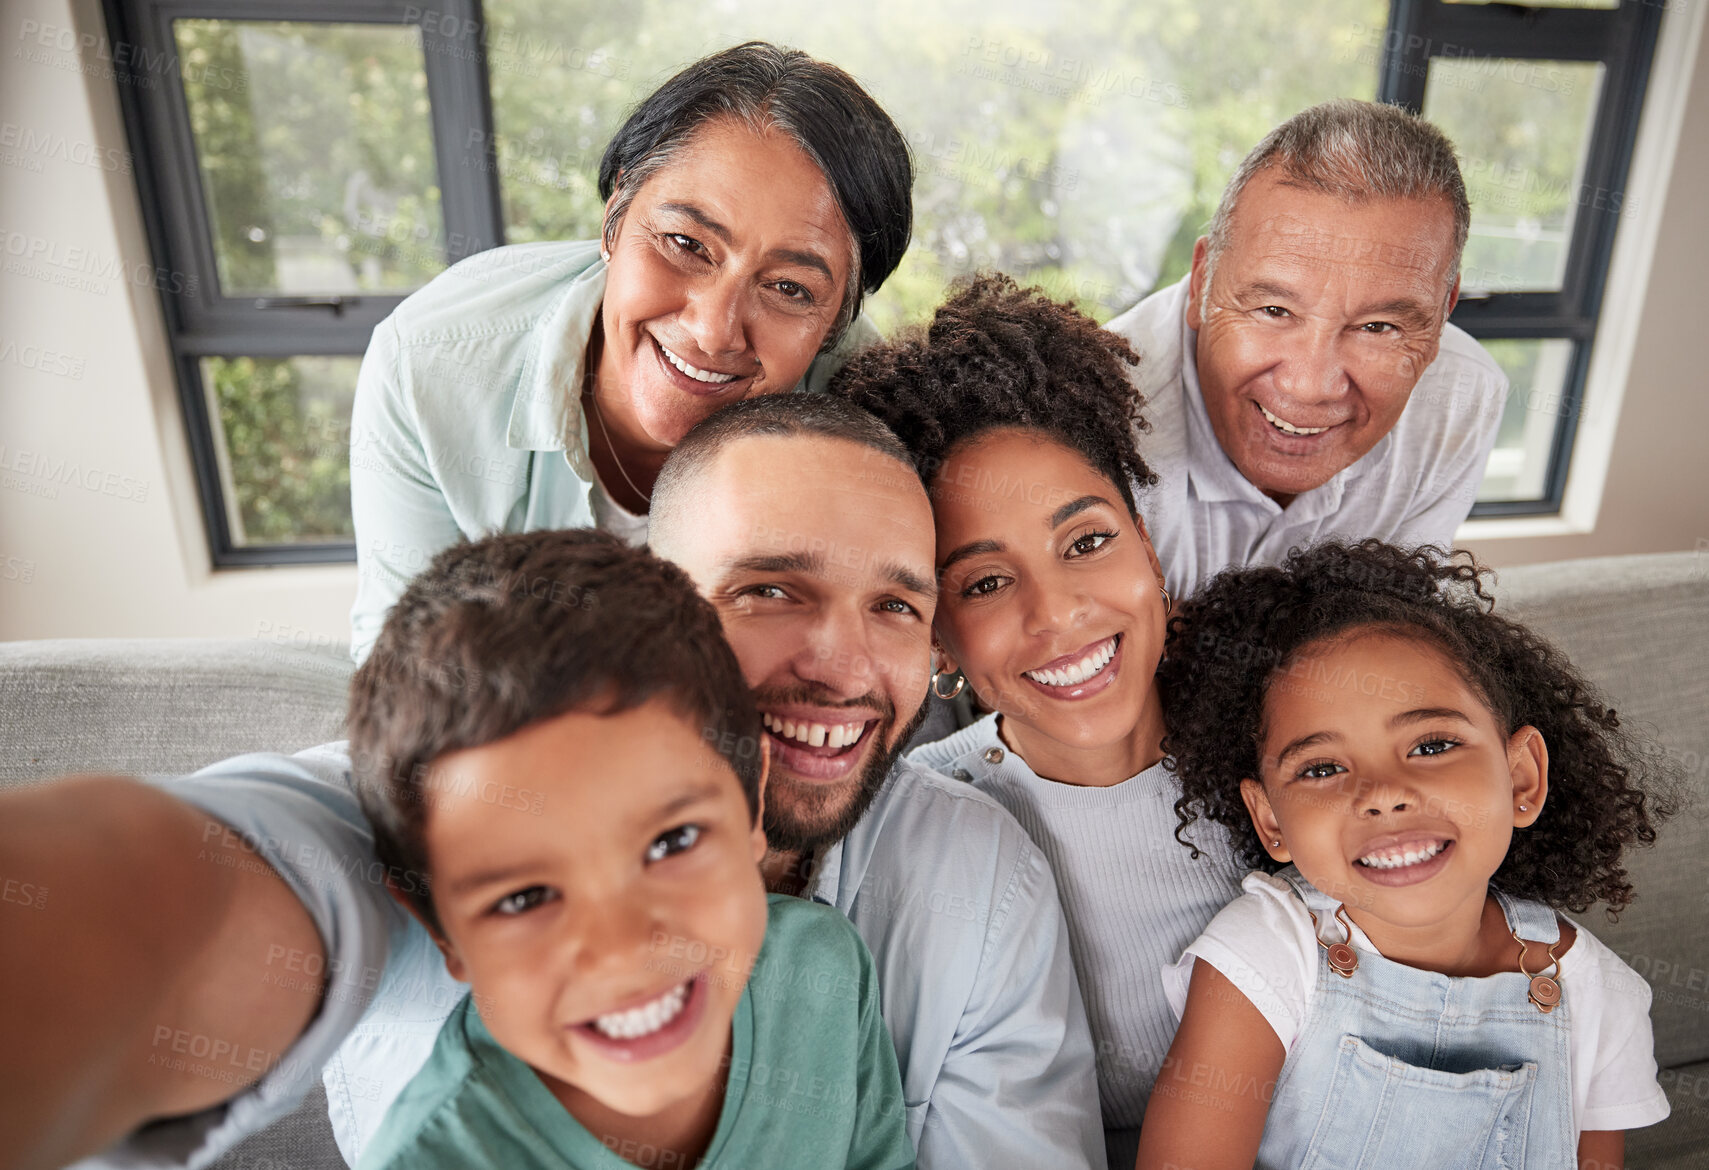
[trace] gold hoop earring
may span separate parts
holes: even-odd
[[[932,678],[931,689],[934,695],[941,700],[949,701],[959,696],[966,684],[966,677],[957,672],[954,689],[947,694],[943,693],[939,686],[939,680],[944,676],[944,672],[939,671],[934,673]]]
[[[1165,611],[1166,615],[1170,613],[1172,609],[1172,599],[1166,587],[1160,584],[1159,588],[1165,603]]]

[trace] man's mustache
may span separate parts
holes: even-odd
[[[881,721],[894,722],[895,708],[889,698],[877,692],[871,692],[851,699],[839,698],[826,687],[812,684],[801,684],[792,686],[756,689],[752,692],[756,705],[761,708],[794,704],[817,706],[832,709],[863,709],[877,712]]]

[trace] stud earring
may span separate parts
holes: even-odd
[[[1274,839],[1272,842],[1272,846],[1278,848],[1282,845],[1280,839]]]
[[[1524,812],[1528,811],[1528,806],[1522,803],[1518,807],[1519,811]]]

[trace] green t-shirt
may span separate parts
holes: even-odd
[[[853,926],[832,907],[771,894],[765,941],[733,1018],[730,1075],[717,1127],[700,1166],[743,1170],[809,1166],[819,1170],[908,1170],[916,1160],[907,1136],[897,1059],[882,1017],[874,961]],[[531,1068],[496,1044],[466,996],[445,1022],[429,1060],[394,1102],[356,1170],[429,1170],[434,1167],[554,1168],[558,1170],[629,1170],[634,1165],[676,1168],[675,1153],[645,1146],[614,1152],[599,1141],[560,1104]]]

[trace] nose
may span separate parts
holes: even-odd
[[[1358,782],[1355,797],[1360,813],[1368,817],[1380,817],[1387,814],[1404,812],[1419,807],[1419,795],[1409,786],[1394,782],[1385,778],[1363,775]]]
[[[829,607],[816,616],[792,665],[799,678],[822,685],[840,697],[851,698],[869,693],[879,673],[873,654],[866,616],[852,605]]]
[[[746,290],[736,274],[719,272],[689,285],[686,303],[676,319],[705,357],[729,357],[746,353],[745,322],[747,303]]]
[[[1034,579],[1026,587],[1026,632],[1030,635],[1058,633],[1072,629],[1084,621],[1090,609],[1090,601],[1071,576],[1057,579]]]
[[[1276,342],[1279,358],[1272,376],[1277,388],[1288,402],[1303,405],[1323,404],[1340,398],[1348,390],[1349,384],[1340,347],[1340,332],[1329,324],[1315,324],[1293,330]]]
[[[571,970],[578,977],[604,973],[620,977],[630,977],[645,970],[654,950],[662,945],[668,948],[670,933],[663,928],[664,920],[650,900],[634,895],[609,894],[586,900],[574,911],[576,924],[567,940]]]

